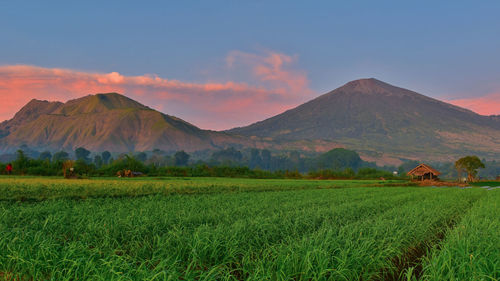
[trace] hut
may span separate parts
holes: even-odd
[[[416,167],[406,174],[412,177],[412,180],[415,176],[418,180],[424,181],[422,180],[437,180],[439,175],[441,174],[441,173],[433,168],[426,164],[421,164]]]

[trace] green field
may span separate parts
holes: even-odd
[[[208,178],[187,179],[179,178],[164,178],[68,180],[49,178],[14,178],[0,177],[0,279],[18,280],[498,280],[500,276],[500,220],[499,215],[500,190],[384,186],[389,185],[405,185],[406,182],[355,181],[263,180]]]

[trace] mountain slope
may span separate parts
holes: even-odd
[[[471,111],[424,96],[415,92],[394,86],[375,79],[362,79],[350,82],[339,88],[295,108],[273,117],[246,127],[232,129],[227,132],[247,136],[266,137],[275,141],[320,140],[330,140],[375,157],[389,156],[398,158],[444,160],[450,160],[459,155],[474,153],[489,158],[500,159],[500,124],[497,117],[481,116]]]
[[[166,150],[178,150],[182,149],[190,151],[220,147],[230,144],[243,142],[240,138],[233,137],[225,133],[202,130],[178,118],[163,114],[124,96],[115,93],[91,95],[64,103],[33,100],[20,110],[13,119],[0,123],[0,151],[5,152],[12,151],[24,143],[33,148],[55,150],[63,149],[70,150],[82,146],[93,151],[99,151],[108,150],[118,152],[138,151],[151,150],[156,148]]]

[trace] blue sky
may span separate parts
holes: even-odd
[[[243,68],[227,69],[227,56],[233,51],[264,56],[272,53],[278,53],[294,58],[286,67],[291,71],[304,74],[308,80],[307,89],[312,92],[301,98],[293,97],[297,103],[334,89],[351,80],[366,77],[372,77],[434,97],[446,100],[469,99],[500,94],[500,1],[494,1],[231,1],[9,1],[1,1],[0,6],[0,65],[28,65],[46,68],[68,69],[82,72],[97,73],[117,72],[125,76],[137,76],[151,74],[188,83],[226,82],[231,81],[264,87],[268,86]],[[191,108],[174,113],[189,120]],[[166,104],[162,110],[174,110]]]

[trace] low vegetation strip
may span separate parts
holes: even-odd
[[[73,200],[69,198],[42,201],[31,204],[15,201],[0,201],[0,271],[12,273],[21,278],[39,280],[239,280],[324,280],[367,280],[377,275],[379,269],[390,266],[390,258],[404,253],[407,248],[432,236],[442,223],[466,209],[487,191],[480,189],[437,189],[414,187],[360,187],[333,189],[295,189],[278,192],[239,192],[199,193],[192,196],[168,196],[156,195],[137,197],[103,198],[90,198],[86,200]]]
[[[479,181],[481,182],[477,182],[471,183],[472,186],[485,187],[485,186],[492,187],[500,187],[500,181]]]
[[[39,201],[48,199],[65,198],[126,197],[133,197],[158,194],[168,195],[173,194],[189,194],[249,191],[273,191],[303,189],[336,188],[360,186],[367,183],[376,183],[380,181],[365,181],[361,180],[341,181],[301,180],[265,180],[243,179],[213,178],[192,178],[148,179],[110,179],[74,180],[38,178],[19,178],[0,177],[0,200],[32,200]],[[392,181],[396,183],[405,181]]]
[[[481,200],[480,199],[464,217],[458,225],[447,234],[445,239],[439,247],[436,247],[424,261],[424,269],[422,280],[500,280],[500,190],[489,191]]]

